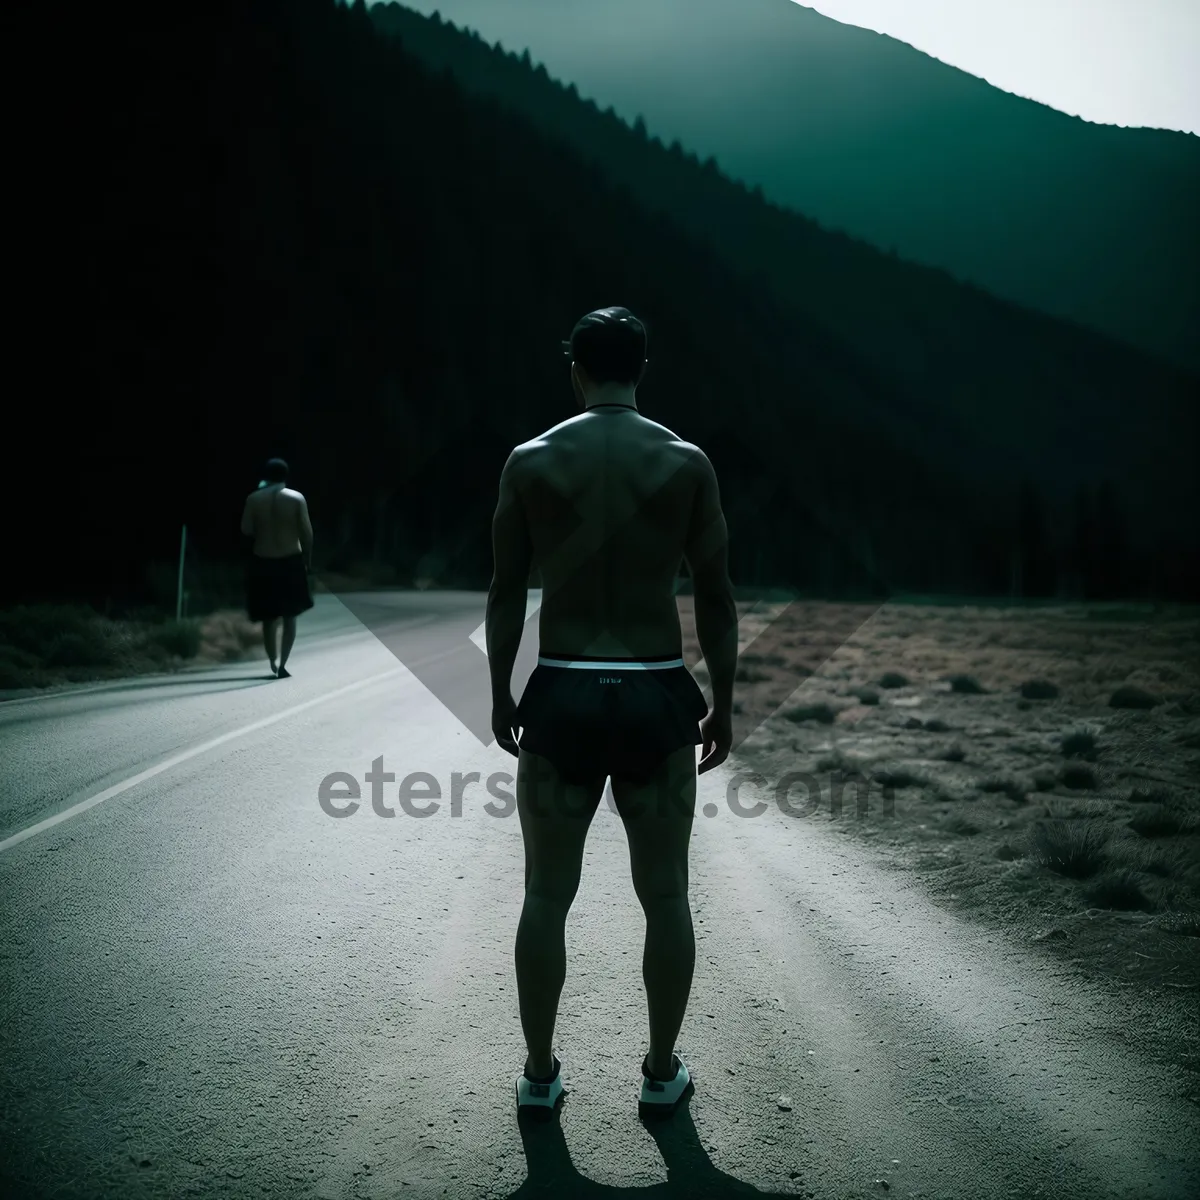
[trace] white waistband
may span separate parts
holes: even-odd
[[[538,665],[580,669],[627,670],[641,670],[674,669],[685,666],[682,657],[665,661],[643,662],[625,660],[605,661],[584,661],[549,658],[539,656],[537,660]]]

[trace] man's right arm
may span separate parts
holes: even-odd
[[[299,540],[306,569],[311,570],[312,564],[313,538],[313,531],[306,499],[302,495],[300,499],[299,522]]]
[[[720,501],[719,489],[713,465],[702,451],[697,451],[699,478],[684,553],[692,577],[697,635],[712,684],[714,714],[726,719],[732,715],[732,695],[738,644],[738,619],[731,581],[728,574],[728,532]]]

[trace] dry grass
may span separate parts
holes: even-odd
[[[864,811],[851,804],[831,819],[828,796],[819,815],[868,840],[898,868],[917,873],[930,893],[970,918],[1037,943],[1081,973],[1134,989],[1150,1008],[1200,990],[1200,609],[1069,605],[1042,608],[801,603],[743,608],[742,644],[754,677],[735,684],[737,756],[762,773],[861,771],[873,784]],[[686,655],[700,656],[683,597]],[[885,782],[895,795],[891,816],[877,800]]]
[[[0,614],[0,689],[18,691],[171,671],[187,665],[236,661],[250,657],[261,640],[259,630],[238,611],[224,610],[196,620],[155,619],[152,613],[140,619],[108,619],[82,606],[41,606],[6,610]]]

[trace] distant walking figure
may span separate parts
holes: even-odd
[[[514,947],[520,1011],[529,1056],[515,1088],[518,1110],[550,1117],[563,1094],[560,1062],[551,1047],[565,971],[565,921],[579,884],[585,837],[608,780],[628,837],[633,883],[646,917],[643,975],[649,1009],[649,1050],[641,1064],[641,1116],[668,1115],[693,1088],[690,1073],[675,1051],[691,988],[695,950],[688,896],[688,853],[696,795],[696,744],[702,745],[701,774],[726,760],[731,744],[732,689],[737,651],[737,615],[727,568],[727,532],[712,464],[700,449],[639,412],[634,394],[645,372],[646,331],[626,308],[608,308],[583,316],[565,346],[576,398],[583,411],[514,449],[503,468],[493,526],[494,574],[488,601],[486,632],[493,696],[492,729],[500,745],[518,757],[516,791],[526,856],[525,898]],[[685,558],[693,580],[697,632],[714,691],[711,710],[685,663],[674,583]],[[535,565],[540,571],[539,658],[518,706],[510,682],[525,619],[529,575]]]
[[[304,495],[287,487],[288,465],[281,459],[271,459],[266,465],[263,484],[246,498],[241,525],[242,533],[254,539],[247,571],[247,611],[250,621],[262,621],[264,644],[273,674],[280,678],[291,677],[285,667],[296,637],[296,616],[314,606],[306,575],[311,566],[313,532]],[[282,619],[282,639],[276,663],[277,631]]]

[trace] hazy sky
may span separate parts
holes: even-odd
[[[1006,90],[1094,122],[1161,127],[1200,133],[1200,0],[806,0],[805,5],[835,19],[885,33]]]
[[[885,33],[1001,88],[1093,122],[1122,125],[1144,125],[1200,133],[1200,0],[806,0],[804,5],[834,19]],[[499,37],[508,50],[517,49],[503,36],[505,0],[400,0],[408,7],[427,14],[438,8],[446,19],[478,28],[490,42]],[[513,28],[522,28],[535,15],[537,2],[552,3],[559,10],[585,3],[593,14],[603,11],[604,0],[520,0]],[[652,5],[648,0],[647,28],[653,28]],[[734,9],[741,0],[727,0]]]

